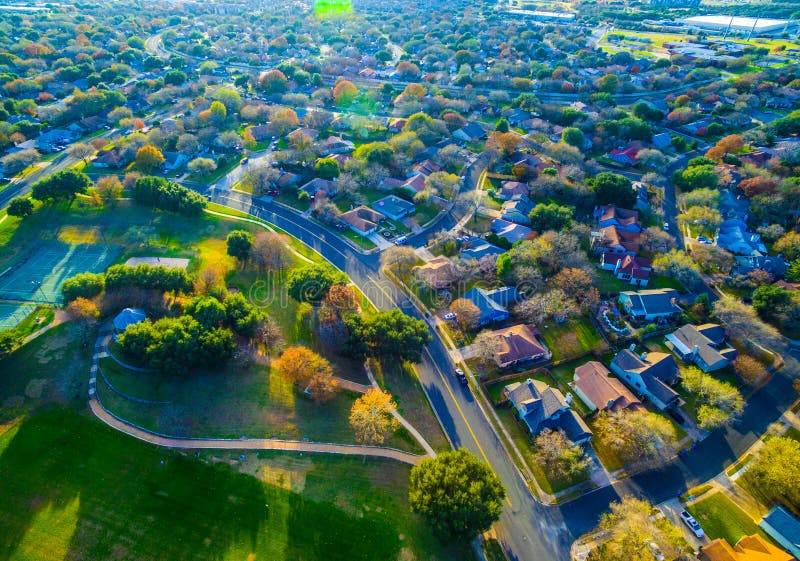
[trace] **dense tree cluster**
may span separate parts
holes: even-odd
[[[134,199],[141,204],[190,216],[198,216],[206,206],[206,200],[200,195],[178,184],[159,177],[147,176],[136,179],[132,192]]]

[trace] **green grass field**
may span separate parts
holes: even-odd
[[[591,350],[598,349],[603,345],[601,338],[589,320],[583,317],[558,324],[552,321],[547,323],[547,328],[544,324],[539,326],[542,338],[547,346],[553,352],[553,361],[569,360]]]
[[[766,539],[766,536],[749,516],[724,494],[717,492],[691,505],[687,509],[697,520],[703,528],[709,539],[723,538],[732,546],[743,536],[748,535],[759,534]]]
[[[59,408],[21,421],[0,435],[0,474],[5,486],[0,498],[0,517],[3,521],[0,544],[3,559],[20,560],[100,559],[319,560],[434,559],[464,559],[464,551],[444,549],[417,518],[408,513],[404,487],[409,468],[396,463],[336,457],[297,458],[265,453],[261,462],[252,456],[244,469],[257,474],[258,478],[233,471],[230,458],[204,454],[207,463],[134,440],[97,422]]]

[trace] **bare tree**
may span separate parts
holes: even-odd
[[[273,232],[260,232],[254,239],[250,249],[250,259],[256,267],[263,271],[277,271],[282,270],[290,263],[290,254],[285,242],[282,238],[280,234]]]

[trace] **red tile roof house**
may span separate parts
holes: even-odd
[[[636,411],[645,409],[643,405],[635,395],[617,378],[610,376],[610,372],[601,362],[591,361],[575,369],[573,381],[570,385],[581,400],[588,406],[591,411],[618,411],[622,409],[627,409]]]
[[[540,339],[538,328],[531,325],[520,324],[514,326],[494,331],[489,334],[498,341],[494,357],[496,363],[502,368],[508,368],[516,365],[532,363],[551,359],[552,353]]]
[[[445,256],[438,256],[424,264],[413,268],[413,272],[415,276],[433,289],[445,289],[450,287],[456,279],[456,273],[455,268],[451,260]]]
[[[378,223],[385,219],[385,216],[379,212],[362,205],[338,216],[339,219],[347,224],[355,232],[362,235],[369,235],[375,233],[378,227]]]
[[[605,253],[601,255],[601,268],[605,270],[611,270],[617,279],[625,281],[634,286],[647,286],[652,274],[652,262],[648,259],[627,255],[621,257],[613,254]]]
[[[632,232],[641,232],[642,229],[638,211],[616,207],[615,205],[603,205],[605,206],[596,207],[594,213],[594,217],[600,228],[604,228],[612,226],[616,226],[617,230]]]
[[[601,237],[597,239],[600,246],[600,251],[604,253],[611,253],[621,255],[636,255],[640,249],[640,241],[641,235],[637,232],[627,232],[612,225],[605,228],[601,228]]]
[[[624,149],[614,149],[609,152],[607,157],[612,160],[623,165],[630,166],[636,165],[637,159],[638,149],[633,147],[629,147]]]

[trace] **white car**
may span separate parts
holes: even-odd
[[[453,320],[457,319],[457,313],[451,312],[444,314],[443,319],[448,320]]]
[[[670,229],[669,223],[664,221],[663,226],[664,231],[669,231]]]
[[[680,516],[683,521],[690,529],[694,535],[698,538],[703,538],[705,535],[704,530],[694,518],[688,511],[684,510],[680,512]]]

